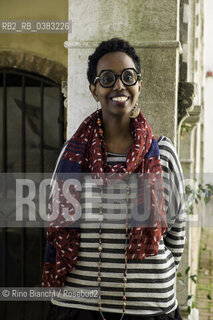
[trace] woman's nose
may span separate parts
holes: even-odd
[[[116,79],[116,81],[114,85],[113,90],[120,90],[118,91],[125,89],[125,87],[123,83],[119,77]]]

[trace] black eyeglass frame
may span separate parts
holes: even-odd
[[[100,84],[103,88],[112,88],[115,84],[118,78],[120,78],[120,79],[125,86],[132,86],[136,84],[137,82],[138,81],[142,79],[141,77],[141,73],[139,73],[133,68],[126,68],[124,69],[123,69],[120,75],[116,74],[113,70],[109,69],[102,70],[99,75],[100,76],[96,76],[94,80],[93,84],[96,85],[96,82],[98,79]],[[110,86],[105,86],[102,84],[101,83],[99,79],[100,79],[101,73],[108,71],[112,72],[115,77],[114,83]],[[123,82],[122,77],[123,73],[127,70],[132,70],[136,73],[137,77],[134,83],[132,84],[127,84]]]

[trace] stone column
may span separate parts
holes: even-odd
[[[186,231],[186,242],[184,251],[180,265],[179,271],[183,276],[177,279],[177,293],[179,302],[184,319],[188,318],[187,310],[187,306],[192,304],[195,299],[196,291],[196,284],[188,277],[198,273],[199,248],[200,238],[200,229],[203,211],[203,204],[199,202],[199,207],[194,206],[193,211],[193,216],[189,215],[187,216]],[[183,170],[185,174],[185,184],[193,186],[195,177],[199,180],[199,171],[195,170],[200,167],[200,125],[199,123],[201,115],[201,106],[194,106],[194,110],[188,113],[187,123],[189,126],[189,131],[184,133],[182,139],[180,142],[180,157]],[[188,267],[191,267],[187,275],[185,273]],[[189,299],[190,295],[192,299]]]
[[[96,104],[89,91],[86,76],[88,55],[92,53],[97,45],[102,41],[114,37],[118,37],[126,39],[135,47],[137,52],[141,56],[143,81],[144,87],[139,103],[143,113],[149,121],[153,129],[154,134],[163,135],[167,135],[174,143],[176,132],[177,96],[177,91],[179,60],[179,51],[180,47],[179,38],[179,0],[115,0],[80,0],[73,1],[69,0],[69,19],[72,20],[72,33],[69,34],[69,38],[65,45],[69,49],[68,82],[68,137],[73,134],[82,120],[92,112],[96,110]]]
[[[182,134],[182,139],[179,139],[179,153],[185,177],[196,178],[202,184],[203,160],[203,149],[202,145],[203,129],[203,88],[204,84],[203,73],[203,29],[204,19],[203,8],[204,0],[191,1],[187,0],[181,0],[180,13],[180,39],[183,49],[183,54],[180,61],[180,77],[178,103],[178,124],[179,128],[178,132]],[[187,267],[190,267],[189,275],[197,274],[200,233],[200,229],[202,217],[204,210],[202,203],[199,203],[199,211],[194,205],[194,215],[187,218],[194,218],[195,212],[199,213],[198,223],[188,222],[186,228],[187,241],[179,270],[184,276]],[[183,293],[179,295],[182,306],[182,311],[186,311],[184,316],[187,318],[187,306],[191,306],[193,301],[195,301],[196,287],[192,281],[186,281],[184,289],[179,280],[178,282],[177,291]],[[186,300],[192,295],[192,299]]]

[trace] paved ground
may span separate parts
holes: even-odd
[[[213,320],[213,227],[212,226],[208,227],[204,227],[202,230],[201,237],[200,258],[198,278],[197,293],[197,303],[198,303],[197,307],[199,310],[199,316],[200,314],[199,320]]]

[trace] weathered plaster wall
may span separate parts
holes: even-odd
[[[120,37],[129,41],[136,49],[141,58],[143,79],[144,88],[140,99],[139,104],[144,114],[148,119],[152,126],[154,134],[163,134],[168,136],[175,142],[176,121],[177,107],[177,92],[179,48],[179,43],[178,39],[179,31],[179,0],[137,0],[120,0],[116,1],[92,0],[73,1],[69,0],[69,19],[72,20],[72,32],[69,36],[69,40],[66,44],[69,49],[68,104],[68,137],[74,132],[82,120],[89,114],[96,109],[96,104],[90,94],[86,77],[87,63],[88,55],[92,53],[97,45],[102,41],[114,37]]]
[[[27,53],[60,63],[65,67],[67,67],[67,51],[64,47],[64,43],[67,39],[67,33],[62,34],[46,33],[47,34],[35,33],[30,34],[20,33],[9,34],[7,33],[0,33],[0,50],[15,51],[17,54],[26,52]],[[50,21],[67,20],[68,12],[68,5],[67,1],[53,0],[39,0],[35,1],[31,0],[12,0],[8,1],[0,1],[0,20],[19,20],[23,21],[30,20],[46,20]],[[1,63],[1,57],[0,59],[0,65]]]
[[[116,1],[110,0],[105,1],[103,0],[90,0],[89,2],[85,0],[79,0],[73,1],[69,0],[69,11],[73,24],[71,39],[79,41],[91,41],[91,43],[108,39],[113,34],[118,36],[127,38],[133,42],[144,41],[159,41],[176,40],[178,32],[177,27],[179,22],[177,13],[178,9],[178,0],[159,0],[141,0],[137,1],[121,0]]]

